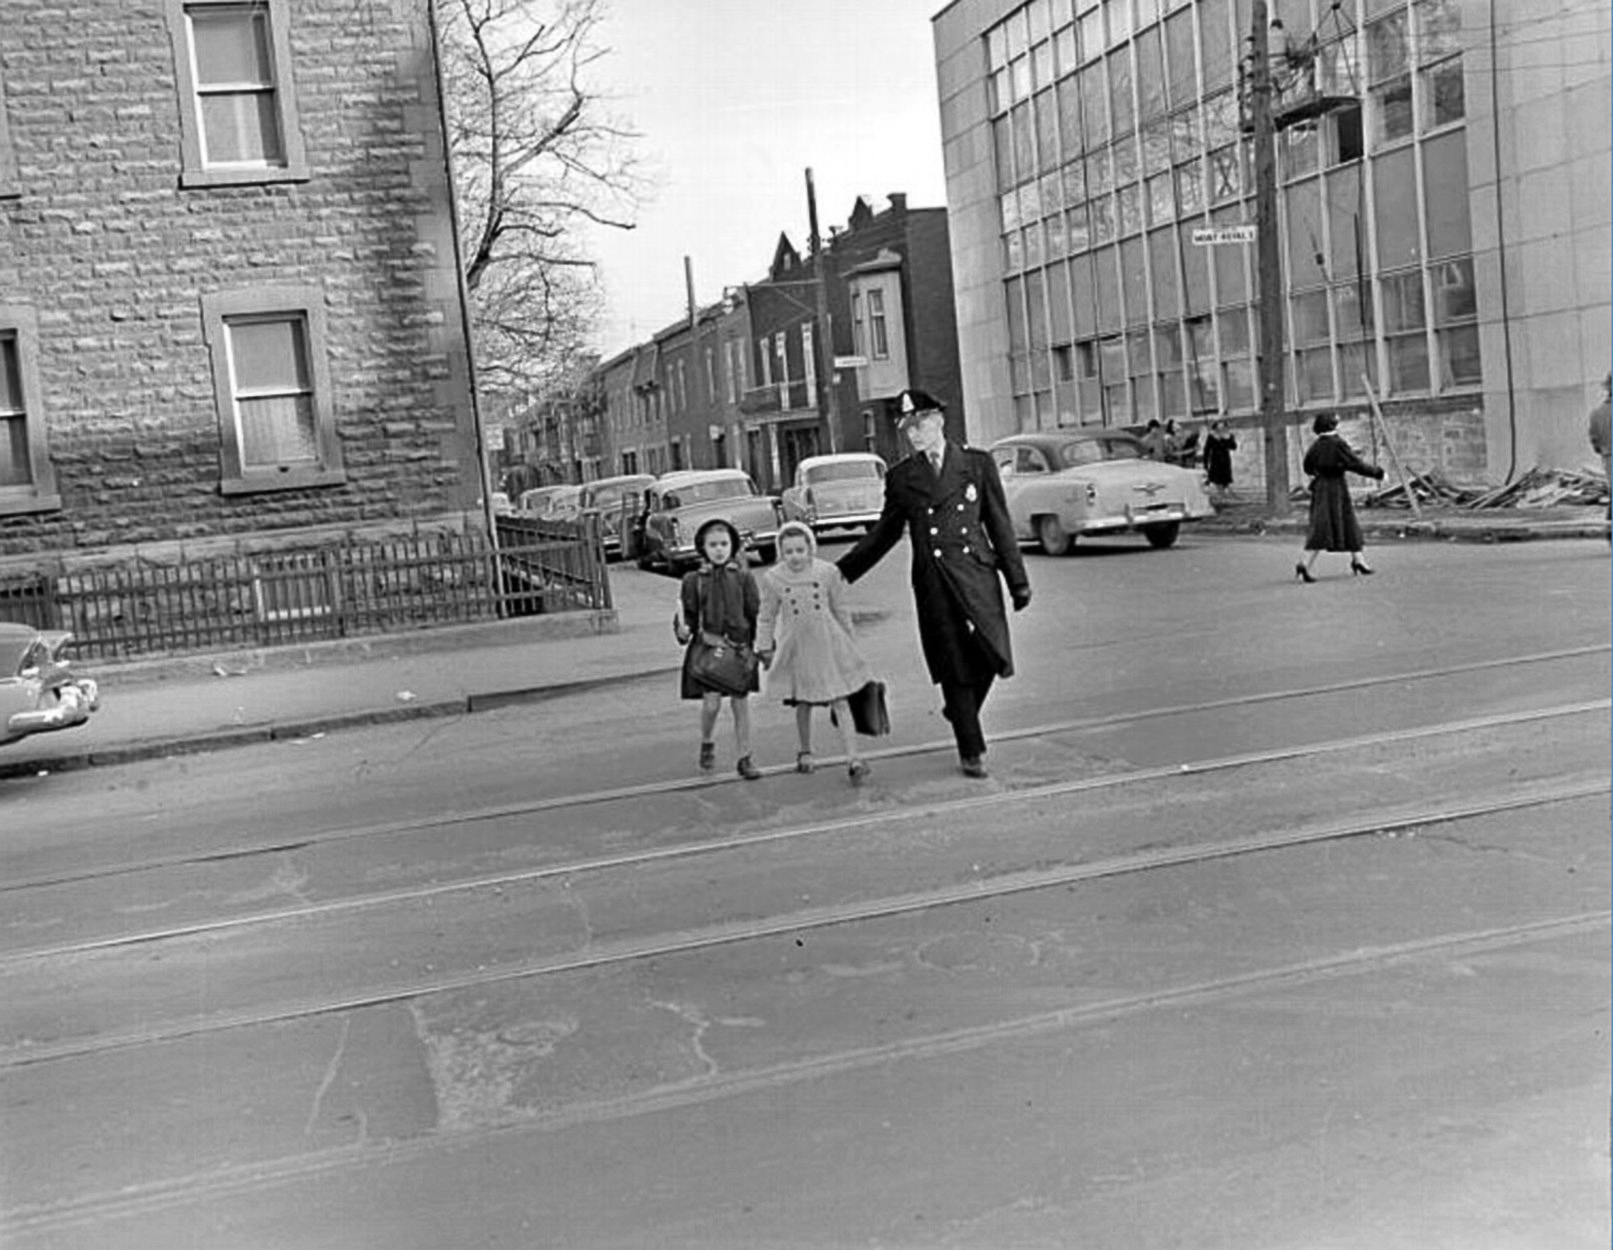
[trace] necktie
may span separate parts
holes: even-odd
[[[942,453],[937,451],[929,453],[929,459],[935,474],[939,476],[941,472],[942,462],[943,458]]]

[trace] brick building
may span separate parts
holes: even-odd
[[[253,542],[290,544],[345,531],[462,524],[478,501],[480,469],[427,0],[129,0],[78,6],[11,0],[0,36],[0,555],[16,561],[49,552],[141,554]]]

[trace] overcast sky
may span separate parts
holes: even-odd
[[[722,286],[762,278],[781,230],[804,252],[808,234],[804,170],[813,168],[821,229],[844,224],[859,193],[883,210],[890,192],[907,192],[913,207],[944,205],[944,184],[930,19],[945,0],[609,0],[611,15],[601,37],[613,48],[600,73],[617,111],[642,134],[638,151],[656,167],[658,188],[632,232],[601,231],[594,242],[610,309],[597,345],[608,356],[662,329],[685,313],[683,257],[691,256],[698,300],[703,304],[719,300]]]

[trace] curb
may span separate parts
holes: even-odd
[[[1358,511],[1357,515],[1364,536],[1378,541],[1436,541],[1490,544],[1558,539],[1607,539],[1611,533],[1607,520],[1551,520],[1525,524],[1489,523],[1475,518],[1391,521],[1363,518]],[[1307,532],[1307,523],[1300,519],[1251,518],[1198,524],[1198,533],[1238,536],[1260,536],[1269,535],[1302,536]]]
[[[101,746],[49,756],[12,761],[0,759],[0,780],[165,758],[275,742],[296,741],[339,730],[480,713],[504,707],[553,699],[679,672],[682,665],[647,669],[542,686],[484,692],[456,698],[236,727],[224,727],[173,737]]]

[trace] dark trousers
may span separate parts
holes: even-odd
[[[985,753],[986,745],[979,718],[981,708],[994,682],[994,675],[987,673],[968,684],[940,683],[944,701],[944,714],[951,724],[960,758],[977,758]]]

